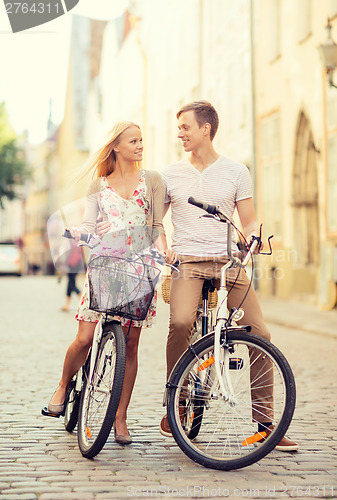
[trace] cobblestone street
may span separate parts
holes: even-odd
[[[274,451],[258,463],[244,469],[228,472],[206,469],[194,463],[183,454],[172,439],[163,437],[159,432],[159,423],[164,411],[162,400],[165,377],[165,347],[168,317],[168,306],[159,300],[156,326],[142,332],[140,347],[139,372],[127,419],[134,443],[126,448],[115,443],[112,435],[99,455],[93,461],[83,458],[77,446],[76,430],[71,435],[64,430],[63,419],[46,418],[41,415],[41,408],[46,405],[57,385],[66,348],[76,333],[77,324],[73,317],[77,301],[73,297],[72,312],[66,313],[60,310],[65,298],[65,278],[59,284],[56,277],[30,276],[20,278],[0,277],[1,360],[1,374],[0,499],[37,499],[41,500],[137,498],[151,497],[170,498],[217,498],[221,497],[254,498],[337,498],[337,422],[336,418],[337,382],[337,368],[336,355],[337,339],[270,323],[273,341],[286,355],[293,369],[297,385],[297,408],[288,435],[300,443],[300,452],[291,454]]]

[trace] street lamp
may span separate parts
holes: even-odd
[[[329,17],[328,19],[328,23],[326,27],[328,34],[326,42],[318,47],[321,59],[328,75],[329,81],[330,86],[337,88],[337,87],[333,82],[333,73],[337,66],[337,45],[334,41],[331,36],[331,30],[332,28]]]

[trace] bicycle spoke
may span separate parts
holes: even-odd
[[[96,355],[94,370],[90,380],[86,379],[83,389],[80,410],[78,439],[80,448],[83,455],[90,458],[96,455],[103,447],[109,435],[115,416],[117,410],[122,389],[125,365],[125,341],[123,332],[120,325],[113,324],[103,338]]]

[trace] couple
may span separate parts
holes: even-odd
[[[72,234],[78,241],[81,232],[97,232],[101,236],[118,228],[121,220],[130,227],[127,241],[132,248],[136,248],[142,233],[131,229],[141,226],[149,233],[150,240],[165,256],[167,264],[174,263],[178,255],[181,262],[179,276],[172,281],[169,332],[167,343],[167,378],[178,359],[188,346],[191,327],[194,321],[204,278],[219,278],[212,263],[223,262],[226,257],[226,236],[222,226],[212,219],[200,218],[198,209],[188,204],[187,199],[191,196],[217,206],[232,220],[236,207],[247,241],[259,233],[252,197],[252,187],[250,175],[246,166],[230,160],[218,154],[212,144],[219,122],[217,111],[207,101],[197,101],[184,106],[177,113],[179,134],[185,152],[189,153],[188,159],[175,163],[164,170],[162,179],[159,173],[140,169],[143,149],[141,132],[138,126],[130,122],[116,124],[108,141],[94,156],[91,163],[97,177],[89,186],[84,220],[80,228],[70,228]],[[84,363],[93,338],[94,331],[99,315],[89,310],[88,288],[87,281],[76,317],[79,322],[78,334],[66,353],[61,381],[48,406],[50,412],[62,414],[67,388],[73,375]],[[142,326],[149,326],[155,314],[155,296],[144,322],[132,322],[127,344],[126,370],[122,394],[115,421],[115,440],[121,444],[128,444],[132,441],[126,425],[127,411],[137,372],[137,356],[139,339]],[[242,269],[238,278],[237,272],[228,275],[228,284],[232,287],[228,302],[229,308],[237,306],[245,295],[245,321],[253,327],[253,333],[270,340],[270,335],[265,325],[255,292],[250,286],[246,273]],[[168,249],[162,221],[170,205],[172,210],[173,236],[173,249]],[[284,437],[276,448],[285,451],[298,450],[298,445]],[[166,436],[171,436],[166,414],[160,424],[160,432]],[[259,424],[258,430],[272,425],[272,417],[265,416]],[[121,321],[125,334],[130,325],[126,319]],[[103,221],[97,224],[97,219],[101,214]]]

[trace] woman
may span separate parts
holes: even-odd
[[[110,231],[103,237],[115,242],[113,248],[108,251],[103,240],[93,251],[98,255],[134,250],[144,249],[144,241],[153,242],[160,252],[164,253],[167,263],[174,263],[177,257],[173,251],[168,249],[162,223],[165,190],[159,173],[142,170],[139,166],[143,152],[142,136],[139,126],[131,122],[122,122],[115,125],[106,143],[93,157],[89,167],[95,169],[97,179],[91,182],[86,202],[86,208],[84,220],[80,228],[68,228],[78,242],[81,232],[94,233],[98,216],[102,217]],[[62,376],[57,389],[53,395],[48,406],[49,411],[57,415],[63,412],[66,395],[72,377],[84,363],[93,339],[95,326],[100,316],[89,309],[88,282],[86,282],[80,305],[76,315],[79,324],[77,336],[68,349],[65,358]],[[116,441],[122,444],[128,444],[132,441],[127,428],[127,411],[137,372],[137,358],[139,339],[142,326],[149,326],[155,314],[155,296],[144,322],[132,322],[126,346],[126,368],[122,393],[114,425]],[[120,319],[125,335],[130,325],[127,320]]]

